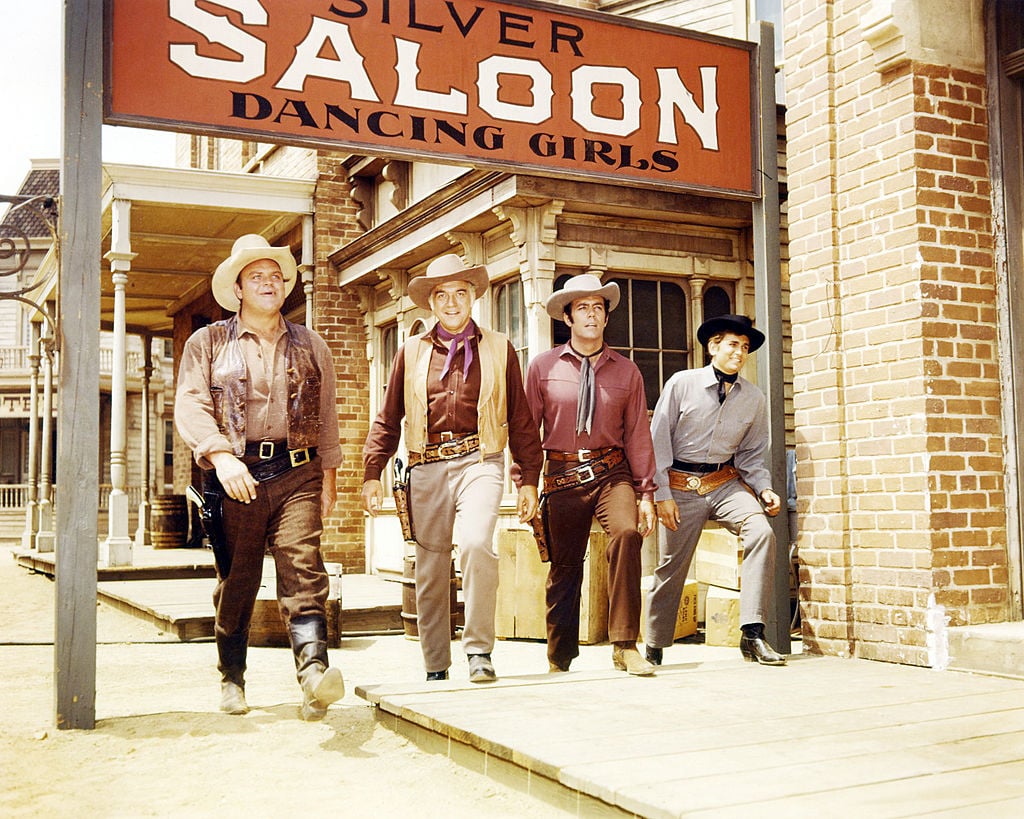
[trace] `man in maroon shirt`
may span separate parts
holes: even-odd
[[[642,374],[633,362],[604,345],[604,333],[609,313],[619,303],[619,288],[614,282],[603,286],[598,276],[583,274],[574,277],[546,300],[546,310],[555,320],[563,320],[570,329],[570,341],[538,356],[528,367],[526,390],[530,408],[542,432],[542,444],[547,456],[544,484],[544,518],[549,539],[550,566],[546,589],[549,669],[553,672],[567,671],[578,653],[579,614],[584,561],[594,516],[609,536],[606,555],[609,572],[609,638],[613,645],[613,665],[639,677],[652,674],[655,668],[637,652],[641,605],[641,541],[654,527],[655,458],[648,419]]]
[[[521,522],[532,520],[537,510],[537,485],[543,460],[537,428],[525,399],[521,371],[514,348],[504,335],[478,327],[471,317],[472,303],[488,289],[489,279],[485,266],[466,268],[459,257],[451,254],[434,259],[424,274],[409,281],[409,297],[418,306],[431,310],[438,321],[432,330],[410,339],[395,355],[383,404],[368,433],[363,452],[364,468],[363,507],[376,516],[382,505],[381,472],[397,450],[403,427],[411,468],[407,500],[416,543],[415,574],[418,630],[428,681],[447,679],[451,661],[450,574],[453,544],[458,545],[465,607],[465,623],[462,641],[472,682],[490,682],[497,678],[490,656],[494,645],[498,559],[492,543],[504,487],[506,443],[523,478],[517,505]]]

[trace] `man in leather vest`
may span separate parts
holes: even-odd
[[[380,512],[383,495],[380,474],[398,447],[403,428],[411,471],[408,482],[408,506],[416,545],[415,576],[418,632],[428,681],[447,679],[451,662],[450,583],[453,544],[458,546],[465,610],[462,644],[472,682],[489,683],[497,678],[491,658],[494,643],[498,563],[492,540],[504,489],[506,443],[524,479],[518,498],[519,519],[532,520],[537,506],[537,485],[542,461],[538,432],[525,401],[521,371],[514,348],[504,335],[478,327],[471,317],[472,302],[488,290],[489,278],[485,266],[465,267],[459,257],[450,253],[433,260],[424,274],[410,280],[408,295],[417,306],[431,310],[438,321],[432,330],[408,340],[394,357],[383,404],[368,433],[363,452],[364,467],[363,506],[371,516]]]
[[[645,656],[654,664],[661,665],[664,649],[672,644],[682,588],[704,525],[711,518],[739,537],[744,550],[740,598],[741,652],[745,660],[775,667],[787,662],[765,639],[764,626],[772,601],[776,541],[765,515],[778,515],[782,500],[771,487],[771,475],[764,462],[770,436],[765,395],[756,386],[738,375],[749,355],[760,347],[766,338],[746,316],[724,315],[708,319],[697,330],[698,341],[707,347],[712,362],[706,367],[676,372],[665,385],[653,414],[652,428],[658,468],[656,497],[658,518],[666,529],[649,598],[649,617]]]
[[[214,594],[216,639],[222,683],[221,711],[239,715],[249,711],[244,695],[247,642],[254,604],[260,587],[266,550],[275,560],[278,602],[287,626],[303,698],[300,714],[306,720],[322,719],[329,704],[345,696],[342,673],[328,664],[326,608],[329,581],[319,548],[323,521],[336,501],[336,470],[341,462],[337,417],[334,364],[326,344],[317,333],[285,320],[280,311],[297,278],[296,264],[289,247],[271,247],[261,235],[247,234],[235,241],[231,255],[214,272],[210,288],[218,304],[235,315],[196,331],[185,343],[175,401],[175,425],[204,471],[204,501],[220,505],[213,511],[221,526],[215,533],[218,577]]]
[[[613,645],[612,666],[635,676],[650,676],[655,670],[637,651],[641,611],[641,551],[643,539],[654,527],[654,457],[642,374],[632,361],[605,345],[604,336],[609,314],[618,305],[620,294],[616,283],[603,284],[596,275],[585,273],[572,277],[546,300],[547,314],[570,327],[570,341],[536,357],[529,366],[526,385],[527,399],[542,432],[546,457],[543,516],[547,535],[550,564],[546,590],[549,671],[566,672],[579,653],[579,624],[583,573],[592,522],[595,517],[609,537],[604,558],[608,567],[608,636]]]

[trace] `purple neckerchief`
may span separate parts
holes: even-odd
[[[468,379],[469,371],[473,358],[472,347],[468,340],[476,333],[476,325],[471,319],[469,323],[460,334],[453,334],[447,331],[439,324],[437,328],[438,337],[443,341],[451,342],[440,377],[442,381],[449,372],[460,342],[464,343],[464,359],[463,374],[464,380]]]

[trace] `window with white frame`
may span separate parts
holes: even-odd
[[[507,336],[515,349],[521,369],[525,372],[528,358],[528,336],[526,322],[526,313],[522,280],[517,277],[497,285],[494,292],[494,325],[497,330]]]

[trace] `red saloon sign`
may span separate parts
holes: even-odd
[[[554,4],[476,0],[106,0],[105,118],[106,123],[194,132],[388,156],[491,167],[508,170],[752,198],[760,194],[755,171],[756,45]]]

